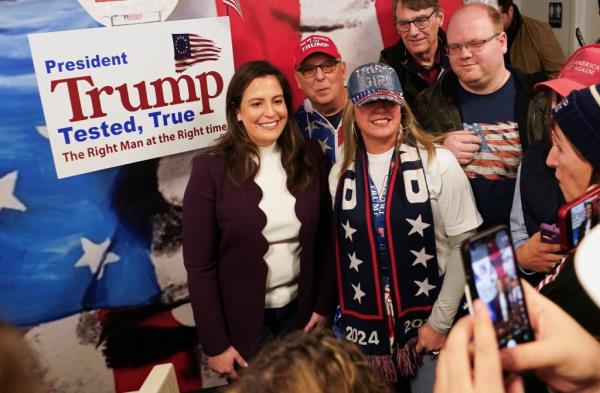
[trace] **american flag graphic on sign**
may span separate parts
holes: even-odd
[[[239,0],[222,0],[223,4],[234,9],[240,16],[243,20],[243,13],[242,15],[241,5]]]
[[[203,38],[196,34],[172,34],[176,72],[180,73],[195,64],[206,61],[213,60],[218,60],[220,56],[221,48],[216,46],[213,40]]]

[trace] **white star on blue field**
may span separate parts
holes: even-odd
[[[134,231],[115,209],[114,195],[121,168],[113,169],[57,180],[48,139],[43,134],[45,123],[33,67],[27,34],[97,27],[98,25],[75,0],[56,0],[47,3],[35,0],[0,1],[0,251],[0,319],[20,325],[31,325],[76,313],[84,309],[147,303],[160,293],[150,258],[151,235]],[[94,245],[103,245],[93,253]]]

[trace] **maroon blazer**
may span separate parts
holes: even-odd
[[[192,172],[185,192],[183,204],[183,254],[192,306],[199,339],[205,353],[210,356],[219,355],[231,345],[243,356],[252,356],[258,351],[262,330],[265,305],[266,282],[268,269],[263,257],[268,249],[268,243],[261,232],[266,224],[266,216],[258,206],[262,196],[262,189],[254,182],[236,189],[224,181],[224,160],[218,156],[201,155],[193,159]],[[327,176],[320,148],[311,142],[306,145],[306,155],[319,168],[319,176],[306,191],[291,194],[296,198],[295,212],[301,224],[299,242],[301,247],[298,297],[299,303],[298,327],[305,326],[314,310],[323,316],[331,314],[335,305],[335,281],[330,225],[331,205],[327,182]]]

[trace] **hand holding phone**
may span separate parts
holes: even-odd
[[[506,226],[497,226],[473,236],[464,243],[462,249],[467,285],[467,298],[480,299],[486,304],[492,320],[500,347],[511,347],[517,344],[533,340],[533,332],[530,325],[522,287],[518,276],[515,255],[509,231]]]
[[[552,224],[542,223],[540,226],[540,238],[542,243],[556,244],[560,243],[560,230],[557,225]]]
[[[441,352],[437,363],[434,389],[434,393],[460,392],[483,393],[500,393],[517,391],[512,385],[510,381],[504,381],[502,372],[499,351],[496,339],[496,334],[485,305],[478,301],[474,303],[475,311],[472,318],[461,318],[451,330],[445,345]],[[505,387],[505,382],[508,382],[507,391]]]
[[[533,289],[527,282],[522,282],[531,315],[531,321],[537,335],[535,344],[518,345],[512,348],[505,348],[499,351],[495,339],[495,332],[485,305],[476,301],[474,316],[470,318],[463,318],[457,322],[450,332],[445,346],[441,352],[437,363],[434,393],[443,393],[456,391],[465,392],[503,393],[523,390],[522,382],[516,374],[511,374],[508,379],[503,379],[503,370],[514,372],[532,372],[549,386],[551,391],[584,391],[595,392],[600,391],[600,343],[559,307]]]
[[[600,185],[595,185],[582,195],[569,202],[561,207],[558,212],[558,224],[560,231],[560,243],[562,249],[568,251],[574,249],[588,232],[597,224],[600,213],[600,209],[599,205],[600,199]]]
[[[542,239],[544,235],[548,238],[552,236],[547,233],[543,234],[543,230],[541,227],[539,232],[534,234],[516,250],[516,257],[519,266],[529,271],[548,273],[565,255],[558,243],[550,243]]]
[[[531,371],[551,387],[550,391],[557,391],[600,392],[600,343],[560,307],[542,295],[527,283],[523,282],[523,287],[526,297],[532,325],[536,334],[536,345],[519,345],[513,348],[501,350],[502,365],[505,370],[513,372]]]

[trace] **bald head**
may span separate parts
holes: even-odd
[[[469,3],[456,11],[450,20],[447,31],[447,38],[448,46],[451,50],[449,57],[452,69],[458,77],[461,84],[466,90],[480,94],[487,94],[495,91],[501,87],[510,75],[504,65],[504,54],[507,50],[507,38],[504,32],[498,11],[494,8],[488,5],[480,3]]]
[[[503,31],[503,26],[500,14],[498,10],[494,7],[484,3],[476,2],[472,2],[464,5],[455,12],[452,18],[449,23],[448,28],[449,30],[451,22],[455,20],[455,17],[465,12],[468,15],[475,15],[479,18],[483,17],[484,15],[488,17],[490,23],[499,31]]]

